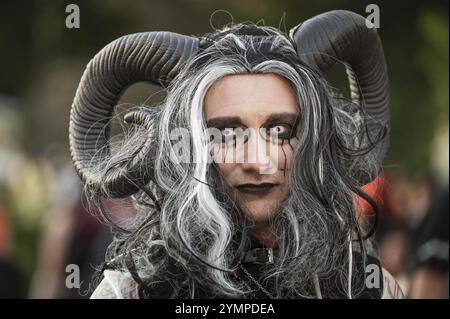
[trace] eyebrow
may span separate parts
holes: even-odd
[[[222,117],[217,117],[211,118],[206,122],[208,127],[229,128],[230,126],[234,126],[243,125],[242,119],[237,116],[224,116]],[[263,126],[277,122],[291,123],[293,124],[299,119],[299,114],[295,113],[284,112],[280,113],[274,113],[270,114],[266,120],[264,121]]]

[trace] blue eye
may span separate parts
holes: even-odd
[[[289,130],[285,125],[277,125],[273,127],[269,128],[270,134],[273,134],[277,136],[284,134],[285,134],[290,131]]]
[[[224,128],[226,129],[222,129],[221,132],[222,143],[227,143],[234,142],[236,136],[233,128]]]
[[[226,128],[222,130],[221,131],[222,136],[227,137],[233,136],[234,134],[234,129],[230,128]]]
[[[294,137],[293,127],[289,124],[278,124],[273,126],[268,129],[269,139],[277,141],[290,139]]]

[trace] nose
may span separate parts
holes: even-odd
[[[238,157],[242,171],[247,173],[256,172],[259,174],[274,174],[278,168],[277,162],[278,158],[278,148],[271,143],[265,138],[266,130],[263,128],[259,129],[251,129],[247,142],[242,149],[242,152],[238,146],[237,152],[242,155]]]

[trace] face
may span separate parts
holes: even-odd
[[[207,126],[221,132],[223,137],[218,143],[213,143],[211,154],[218,167],[221,174],[231,190],[233,197],[256,224],[267,224],[275,214],[280,204],[289,195],[289,175],[292,164],[294,151],[298,143],[296,134],[299,117],[299,109],[296,95],[288,80],[277,75],[269,74],[239,74],[226,76],[215,82],[206,94],[204,110]],[[241,143],[235,142],[240,139]]]

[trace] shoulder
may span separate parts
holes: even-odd
[[[405,297],[399,285],[393,276],[384,268],[382,268],[383,278],[383,290],[382,299],[405,299]]]
[[[103,274],[104,278],[103,279],[94,291],[90,298],[93,299],[135,299],[138,297],[137,290],[137,286],[130,273],[113,270],[105,270]]]

